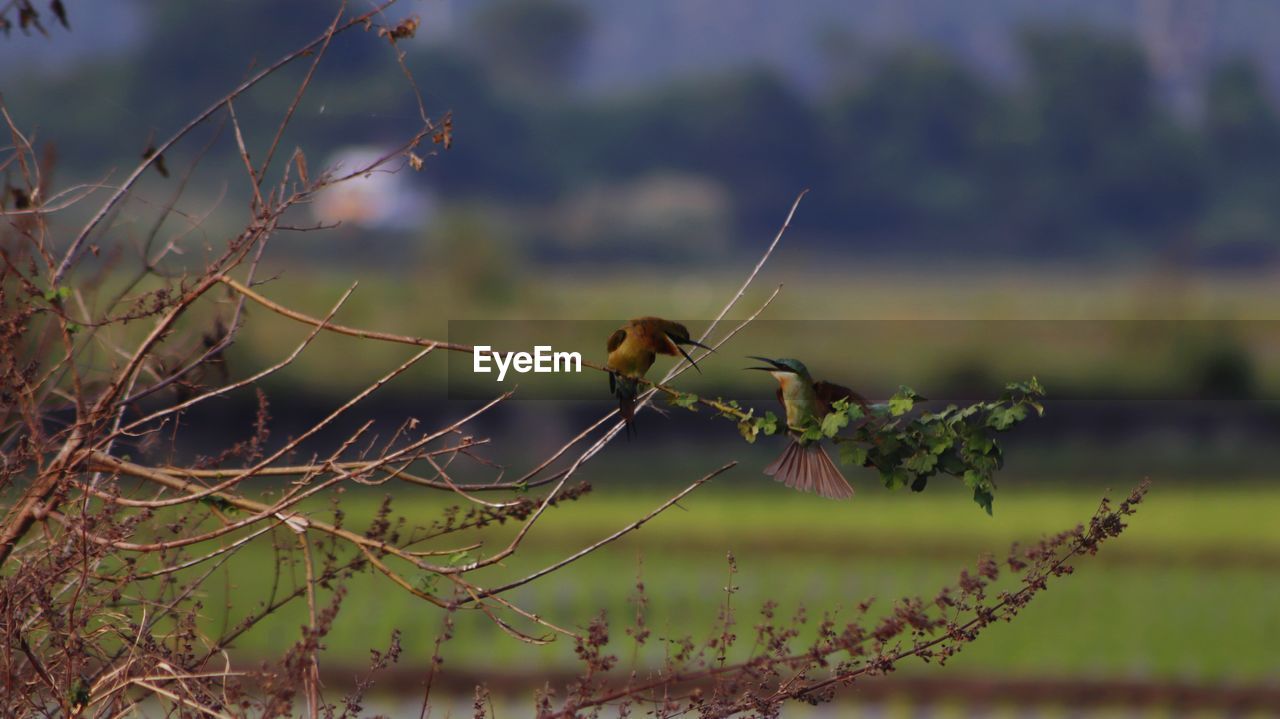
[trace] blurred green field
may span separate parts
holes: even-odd
[[[926,392],[964,376],[996,391],[1004,381],[1038,374],[1052,391],[1081,387],[1157,393],[1202,385],[1217,361],[1244,357],[1241,382],[1258,397],[1280,392],[1280,344],[1269,320],[1280,318],[1280,305],[1270,276],[1188,275],[1155,269],[923,267],[916,271],[865,266],[845,274],[822,274],[796,257],[797,248],[766,268],[730,317],[742,318],[757,309],[778,284],[784,289],[754,326],[706,363],[704,375],[687,374],[680,382],[691,391],[740,392],[759,386],[759,378],[740,371],[742,354],[766,353],[799,355],[820,376],[836,377],[865,388],[894,388],[904,382]],[[409,262],[396,273],[299,266],[268,268],[260,274],[276,277],[258,289],[270,298],[312,316],[324,317],[353,282],[362,280],[333,320],[347,325],[448,340],[450,320],[618,320],[645,313],[684,319],[698,332],[735,292],[749,266],[675,275],[642,269],[621,273],[604,267],[536,273],[538,282],[509,276],[498,293],[479,281],[461,284],[449,267]],[[286,370],[266,378],[268,390],[338,399],[364,386],[411,355],[407,347],[324,334]],[[249,321],[228,354],[232,371],[240,374],[276,363],[307,336],[310,329],[251,304]],[[398,379],[400,389],[437,395],[473,378],[452,376],[443,358],[433,356]],[[214,306],[198,305],[183,322],[173,344],[198,341],[216,313],[228,320],[233,304],[229,295]],[[582,328],[601,336],[577,338],[566,349],[579,349],[587,360],[603,361],[608,324]],[[514,336],[508,325],[495,345],[526,350],[546,334],[544,326],[531,325],[529,337]],[[1176,326],[1082,323],[1078,320],[1191,320]],[[571,376],[562,381],[582,394],[594,391],[600,378]],[[878,320],[878,324],[794,326],[798,322]],[[999,327],[953,320],[1031,321]],[[825,331],[871,335],[811,338]],[[144,333],[148,323],[131,323],[124,332]],[[486,377],[471,389],[499,388]],[[526,393],[535,376],[523,376]]]
[[[781,617],[804,605],[813,619],[830,610],[848,610],[873,595],[881,608],[904,595],[932,595],[987,549],[1002,558],[1009,543],[1064,529],[1092,515],[1103,490],[1094,484],[1073,488],[1020,485],[1001,492],[994,518],[983,515],[961,493],[942,486],[919,496],[864,486],[853,502],[837,504],[787,492],[736,489],[730,472],[631,535],[560,572],[509,594],[509,598],[559,624],[581,628],[603,608],[613,623],[613,650],[628,661],[634,654],[622,629],[635,613],[631,600],[638,571],[647,585],[648,624],[657,637],[707,636],[725,595],[727,550],[735,553],[740,573],[734,578],[740,635],[750,636],[760,605],[769,598],[781,603]],[[1280,616],[1273,611],[1280,594],[1280,526],[1273,520],[1280,508],[1280,489],[1259,480],[1221,488],[1174,483],[1155,486],[1129,531],[1095,558],[1081,560],[1076,574],[1056,581],[1013,624],[995,626],[954,660],[955,671],[1020,676],[1060,676],[1216,681],[1262,681],[1280,669]],[[394,627],[402,630],[407,666],[425,662],[441,624],[442,612],[377,576],[363,575],[348,585],[349,595],[325,645],[329,665],[362,667],[370,650],[384,647]],[[554,510],[540,522],[520,553],[504,565],[472,575],[484,586],[525,575],[627,524],[661,502],[665,495],[610,487]],[[562,640],[538,649],[510,639],[477,612],[463,612],[445,654],[449,667],[521,672],[533,667],[572,667],[572,645]],[[269,594],[271,547],[262,543],[239,554],[206,585],[205,626],[215,633]],[[235,643],[241,656],[270,655],[295,640],[306,613],[298,603]],[[393,507],[412,527],[438,515],[445,502],[439,494],[397,489]],[[349,528],[374,512],[382,496],[350,492],[344,502]],[[651,642],[637,658],[643,665],[661,662],[662,642]],[[486,530],[486,550],[501,546],[512,527]]]

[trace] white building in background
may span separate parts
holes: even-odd
[[[392,160],[379,169],[327,188],[318,193],[310,205],[312,216],[318,223],[383,230],[407,230],[426,226],[435,214],[437,204],[432,194],[414,182],[415,173],[399,160]],[[340,150],[328,158],[324,165],[325,170],[336,176],[343,176],[355,170],[369,166],[388,153],[388,149],[370,146],[351,146]]]

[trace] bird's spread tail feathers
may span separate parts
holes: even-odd
[[[854,490],[819,443],[803,445],[793,440],[781,456],[764,470],[765,474],[793,489],[805,492],[812,492],[826,498],[835,499],[846,499],[854,495]]]

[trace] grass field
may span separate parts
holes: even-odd
[[[511,598],[557,623],[582,627],[603,608],[614,622],[614,652],[631,659],[631,644],[621,631],[635,611],[631,599],[638,570],[647,584],[649,625],[659,637],[705,636],[716,616],[727,584],[726,550],[735,552],[740,572],[734,580],[741,633],[748,636],[761,603],[772,598],[788,613],[803,604],[813,618],[828,610],[847,610],[871,595],[883,606],[903,595],[931,595],[986,549],[1001,557],[1008,544],[1071,526],[1093,513],[1101,488],[1008,488],[998,500],[996,517],[985,517],[956,492],[941,489],[918,496],[869,488],[851,503],[835,504],[785,492],[741,492],[727,485],[707,487],[632,535],[548,578],[512,593]],[[954,660],[955,671],[1037,676],[1126,677],[1213,681],[1265,680],[1279,669],[1280,618],[1273,609],[1280,596],[1280,529],[1273,520],[1280,508],[1280,489],[1259,482],[1220,488],[1157,485],[1128,532],[1096,558],[1082,560],[1077,574],[1057,581],[1013,624],[996,626]],[[441,612],[376,576],[364,576],[349,585],[350,594],[327,642],[327,661],[358,666],[398,628],[404,632],[405,662],[424,662],[440,627]],[[630,522],[663,500],[659,494],[601,490],[544,518],[515,559],[476,577],[484,585],[527,574]],[[572,646],[563,640],[539,649],[506,637],[481,615],[463,612],[445,654],[450,667],[499,669],[572,666]],[[219,607],[230,596],[233,618],[268,591],[270,548],[265,545],[238,555],[208,588],[206,619],[211,630],[226,622]],[[299,605],[236,643],[243,655],[267,654],[295,640],[304,616]],[[394,507],[419,523],[441,510],[439,497],[399,494]],[[348,495],[348,526],[376,508],[381,496]],[[660,661],[661,642],[655,642],[638,657],[642,664]],[[511,530],[505,527],[487,533],[489,546],[497,546]]]

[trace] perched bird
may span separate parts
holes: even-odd
[[[767,365],[747,368],[769,372],[778,382],[777,398],[784,406],[787,426],[791,431],[790,443],[781,456],[765,468],[764,473],[792,488],[833,499],[844,499],[853,496],[853,489],[818,441],[806,440],[800,434],[812,421],[821,421],[831,410],[832,404],[841,399],[857,403],[866,408],[866,401],[859,395],[846,387],[823,381],[814,381],[803,363],[795,359],[773,359],[751,356]]]
[[[620,414],[629,426],[633,418],[639,387],[638,378],[643,378],[654,362],[657,355],[684,356],[696,370],[700,371],[693,359],[684,349],[684,344],[711,350],[707,346],[691,338],[688,329],[682,324],[652,316],[631,319],[611,335],[607,342],[608,355],[606,365],[610,372],[610,391],[618,398]]]

